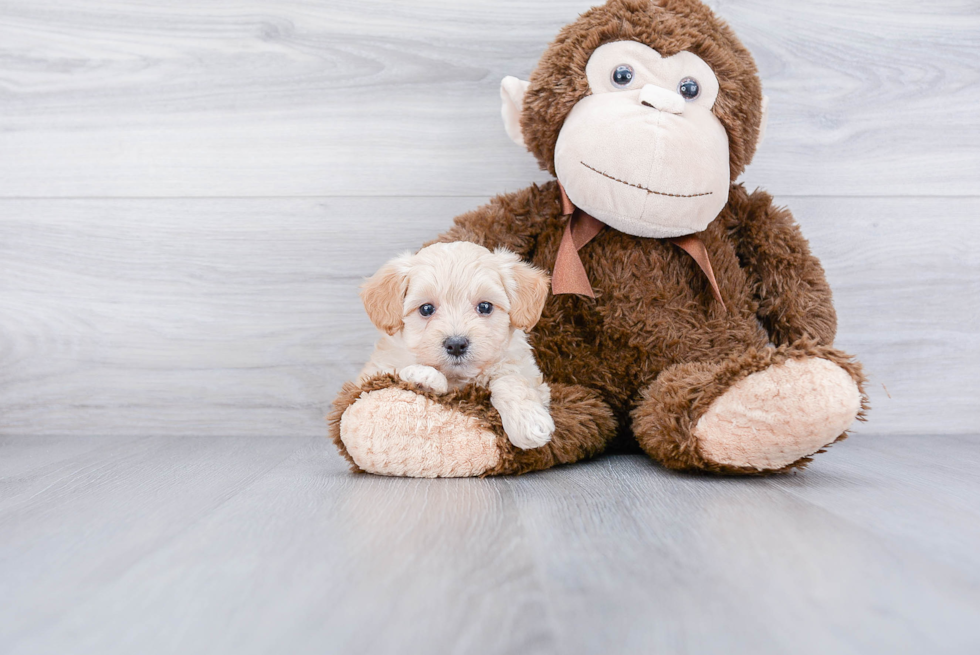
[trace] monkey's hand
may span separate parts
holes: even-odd
[[[437,394],[444,394],[448,392],[449,386],[446,376],[435,368],[428,366],[415,364],[407,366],[398,371],[398,375],[402,380],[416,384]]]

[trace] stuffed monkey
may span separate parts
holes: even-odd
[[[541,369],[552,388],[551,410],[556,428],[550,444],[523,451],[507,441],[487,390],[472,386],[441,396],[386,374],[342,390],[328,419],[333,440],[355,469],[380,474],[430,477],[517,474],[594,456],[615,442],[636,445],[667,468],[728,474],[758,474],[793,470],[842,437],[866,405],[860,365],[833,346],[837,321],[825,275],[788,210],[774,206],[770,196],[735,182],[750,162],[765,129],[767,106],[753,59],[728,26],[698,0],[610,0],[562,29],[527,82],[505,77],[501,90],[505,127],[511,138],[528,149],[557,181],[497,197],[487,205],[460,217],[438,241],[468,240],[490,248],[506,247],[553,276],[553,294],[530,337]]]

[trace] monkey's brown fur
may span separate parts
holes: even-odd
[[[705,277],[692,258],[669,241],[636,237],[607,228],[579,252],[597,297],[593,299],[569,295],[551,296],[531,338],[542,371],[553,389],[552,412],[557,428],[551,444],[539,450],[521,451],[508,443],[486,390],[469,388],[440,397],[421,391],[427,397],[475,417],[496,434],[502,455],[499,466],[488,474],[519,473],[577,460],[601,452],[615,437],[634,438],[641,448],[668,468],[735,474],[775,472],[720,464],[704,458],[691,430],[712,403],[745,376],[792,359],[819,357],[841,366],[861,388],[864,380],[859,363],[833,347],[837,319],[823,271],[789,212],[773,206],[771,196],[732,184],[727,206],[700,236],[708,251],[727,311],[714,300]],[[584,68],[593,50],[610,41],[637,40],[668,56],[685,49],[703,58],[715,72],[721,88],[713,111],[729,133],[732,180],[739,176],[753,156],[761,114],[761,87],[751,57],[728,27],[695,0],[665,0],[659,5],[641,0],[612,0],[563,29],[532,74],[521,121],[525,142],[544,168],[554,173],[554,145],[567,113],[589,90]],[[551,271],[567,219],[562,214],[558,185],[554,182],[494,198],[488,205],[459,217],[439,241],[468,240],[490,248],[507,247],[542,269]],[[383,375],[361,390],[348,385],[337,400],[330,421],[334,442],[346,454],[339,437],[340,414],[363,392],[388,386],[417,389]],[[806,456],[778,471],[802,467],[810,460]]]

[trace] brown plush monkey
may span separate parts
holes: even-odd
[[[611,0],[560,31],[527,83],[506,77],[501,88],[507,134],[526,147],[558,181],[497,197],[489,205],[459,217],[440,241],[468,240],[490,248],[507,247],[553,275],[553,293],[531,338],[541,368],[552,389],[551,411],[556,428],[550,444],[524,451],[507,441],[487,391],[473,386],[441,396],[390,376],[379,376],[361,387],[346,384],[329,419],[332,438],[356,469],[387,475],[450,476],[521,473],[594,456],[615,441],[634,443],[668,468],[739,474],[778,472],[804,466],[813,454],[842,437],[866,404],[860,365],[833,346],[837,322],[824,272],[788,211],[773,206],[771,196],[734,183],[751,160],[765,127],[766,103],[752,58],[730,29],[697,0]]]

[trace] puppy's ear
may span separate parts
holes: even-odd
[[[402,256],[387,263],[362,285],[360,295],[369,318],[376,327],[390,335],[395,334],[403,325],[403,304],[408,284],[408,267],[405,262],[406,257]]]
[[[540,318],[547,299],[550,287],[550,280],[548,275],[542,271],[521,261],[516,261],[510,269],[510,273],[515,284],[512,288],[507,288],[511,303],[510,318],[513,325],[521,330],[528,331],[536,325]]]

